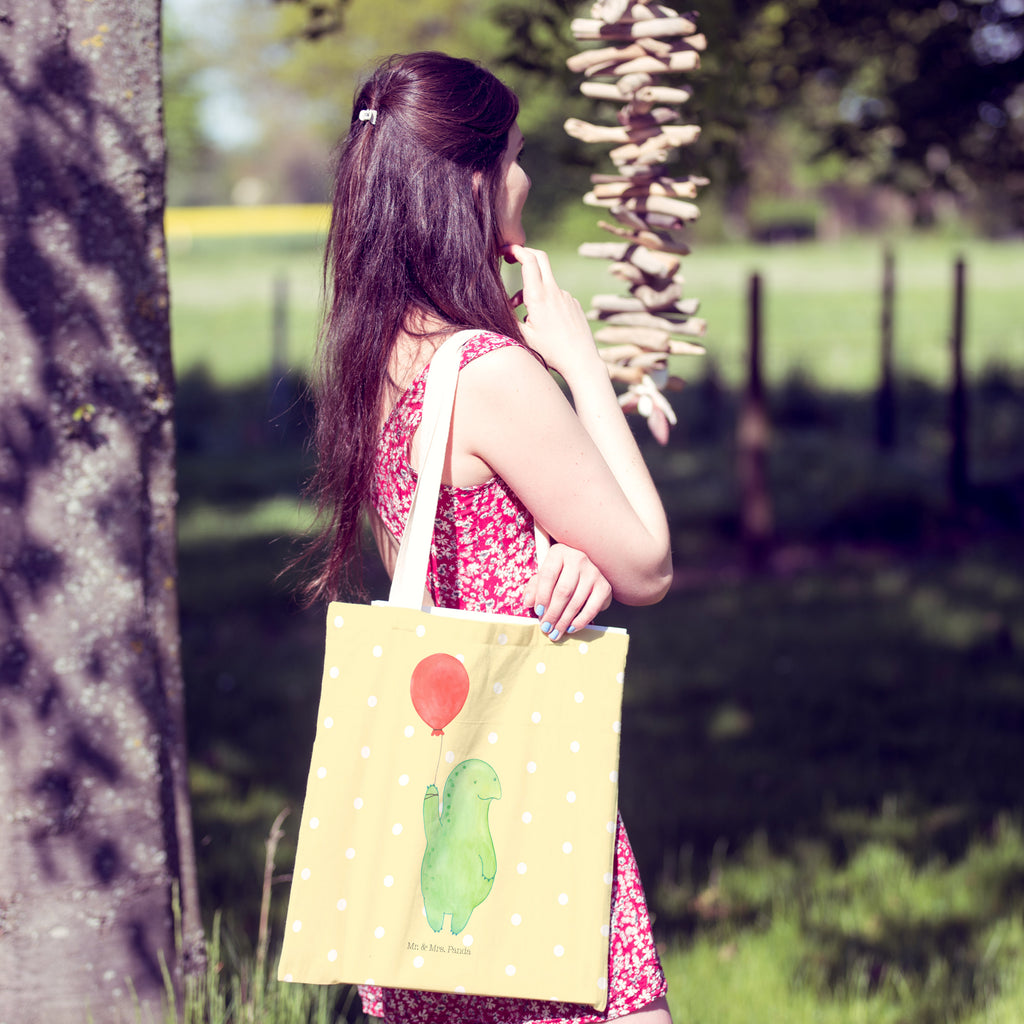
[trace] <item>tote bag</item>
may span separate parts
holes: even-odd
[[[430,362],[421,426],[424,458],[388,601],[371,605],[332,603],[328,609],[322,692],[298,842],[279,975],[280,980],[323,984],[362,983],[409,989],[543,999],[606,1007],[611,892],[617,812],[617,774],[622,687],[628,637],[624,631],[591,627],[552,644],[533,620],[422,607],[431,538],[462,345],[470,331],[442,344]]]

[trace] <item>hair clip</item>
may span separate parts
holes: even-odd
[[[369,121],[374,127],[376,124],[378,111],[375,109],[371,109],[362,109],[359,113],[358,117],[360,121]]]

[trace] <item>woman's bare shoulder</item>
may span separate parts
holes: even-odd
[[[521,341],[494,334],[494,342],[473,353],[469,361],[464,362],[460,373],[459,394],[470,393],[489,403],[493,402],[501,406],[518,403],[527,395],[541,400],[544,394],[557,395],[559,390],[543,361]]]
[[[481,330],[468,338],[463,345],[461,359],[461,364],[463,368],[477,362],[493,353],[505,351],[513,351],[530,352],[523,341],[489,330]]]

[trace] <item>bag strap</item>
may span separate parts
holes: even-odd
[[[388,603],[395,606],[419,609],[424,606],[430,552],[461,360],[462,348],[469,339],[479,334],[478,328],[452,334],[433,353],[427,370],[420,427],[421,464],[408,518],[399,547]],[[547,537],[535,522],[538,565],[550,546]]]

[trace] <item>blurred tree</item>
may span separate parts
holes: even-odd
[[[574,16],[586,12],[590,5],[576,0],[497,0],[491,17],[501,32],[501,43],[489,65],[518,93],[522,108],[519,122],[527,140],[523,162],[532,179],[531,199],[524,213],[524,224],[529,233],[543,226],[548,233],[564,209],[578,207],[581,195],[589,189],[589,174],[597,169],[603,156],[594,147],[567,135],[562,126],[569,117],[593,120],[593,102],[579,94],[579,76],[567,70],[566,59],[579,48],[571,33],[569,24]],[[609,118],[614,117],[615,106],[609,104]],[[591,212],[595,228],[599,215]]]
[[[710,175],[713,189],[736,198],[741,208],[751,192],[807,188],[825,183],[866,187],[885,183],[917,198],[920,217],[926,220],[936,191],[947,190],[1010,224],[1024,224],[1024,0],[728,0],[704,0],[697,13],[710,43],[685,117],[702,125],[702,140],[681,155],[689,169]],[[593,105],[581,99],[563,61],[575,48],[569,32],[569,20],[590,7],[585,0],[424,0],[395,17],[392,7],[369,0],[277,0],[268,6],[237,3],[238,45],[233,48],[246,91],[277,90],[272,106],[285,111],[292,130],[302,120],[328,144],[344,127],[355,82],[364,68],[387,53],[431,47],[478,58],[508,80],[523,100],[521,123],[531,142],[526,162],[535,184],[534,214],[549,222],[556,207],[579,194],[597,155],[562,135],[561,125],[567,115],[593,116]]]
[[[736,142],[752,138],[758,126],[797,123],[813,142],[813,158],[841,157],[831,168],[847,180],[890,184],[925,199],[935,188],[946,188],[971,201],[990,189],[1017,207],[1017,224],[1024,223],[1024,4],[1019,0],[863,0],[855,5],[839,0],[706,0],[701,11],[710,43],[695,102],[707,127],[705,144],[730,146],[740,161],[723,160],[734,181],[753,170],[751,163],[760,150],[745,155]]]
[[[352,97],[360,76],[378,60],[393,53],[435,48],[477,60],[498,73],[518,93],[521,103],[520,125],[529,139],[524,163],[534,181],[533,198],[526,211],[527,228],[544,223],[586,189],[587,174],[597,156],[562,131],[564,118],[589,110],[563,60],[573,47],[568,23],[573,4],[560,0],[424,0],[396,17],[393,7],[371,0],[276,0],[277,17],[255,18],[251,7],[239,7],[236,28],[247,65],[238,72],[266,91],[266,67],[273,67],[273,81],[280,91],[277,100],[266,105],[267,117],[274,118],[273,107],[286,112],[291,131],[300,118],[329,146],[348,128]],[[253,53],[263,54],[264,60],[253,62]]]
[[[177,16],[165,7],[163,12],[162,55],[165,136],[168,157],[167,166],[167,200],[169,205],[181,205],[203,201],[210,189],[203,181],[209,174],[214,155],[212,144],[202,125],[200,110],[204,94],[200,79],[207,66],[198,50],[193,47]]]
[[[7,0],[0,15],[0,529],[0,802],[0,1020],[29,1024],[46,1021],[162,1019],[163,967],[178,975],[172,892],[180,884],[185,957],[202,958],[186,769],[175,577],[173,392],[163,231],[164,143],[161,122],[159,0],[99,0],[74,6],[62,0]]]

